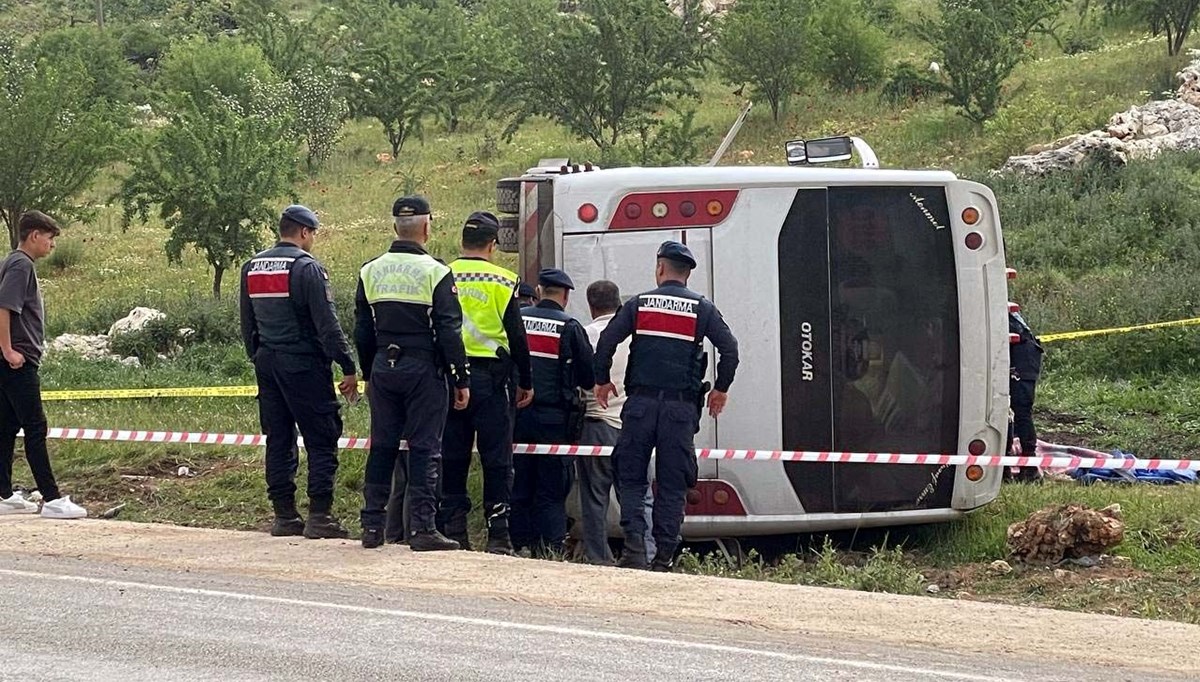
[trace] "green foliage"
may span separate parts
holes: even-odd
[[[210,39],[199,36],[174,43],[163,58],[157,86],[169,99],[191,100],[201,106],[215,99],[232,98],[243,108],[253,107],[254,83],[269,84],[277,82],[278,78],[258,46],[232,38]]]
[[[53,64],[63,64],[69,61],[77,62],[83,66],[92,85],[92,90],[88,104],[100,102],[109,105],[124,104],[131,99],[136,70],[124,57],[121,44],[112,32],[100,30],[90,25],[52,31],[40,35],[30,47],[28,58],[33,61],[43,61]]]
[[[1181,53],[1189,36],[1196,27],[1197,17],[1200,13],[1200,0],[1106,0],[1106,6],[1112,11],[1125,14],[1142,22],[1156,35],[1165,35],[1167,40],[1168,54],[1173,56]]]
[[[686,21],[675,14],[660,0],[584,0],[578,14],[553,15],[530,26],[513,26],[507,42],[517,54],[506,62],[515,69],[506,77],[510,97],[518,106],[517,122],[535,114],[553,119],[581,139],[589,140],[603,153],[617,146],[624,134],[654,126],[654,114],[679,97],[695,96],[694,79],[700,75],[704,46],[702,37],[707,18],[693,9]],[[545,12],[555,3],[548,1],[536,5]]]
[[[397,157],[409,138],[422,136],[422,118],[435,109],[435,85],[442,59],[442,51],[426,30],[432,20],[432,11],[418,6],[383,5],[353,0],[347,0],[344,20],[350,27],[349,46],[344,57],[344,66],[351,80],[349,101],[351,113],[358,117],[374,118],[382,125],[391,147],[392,156]]]
[[[847,91],[876,85],[884,78],[889,43],[887,34],[870,20],[859,3],[834,0],[825,2],[814,16],[809,45],[811,52],[811,71],[828,85]]]
[[[948,96],[948,102],[958,107],[963,116],[980,125],[995,115],[1001,104],[1003,83],[1024,58],[1031,34],[1049,31],[1049,23],[1058,16],[1064,4],[1062,0],[939,0],[940,14],[938,20],[929,20],[917,29],[924,39],[932,45],[949,80],[942,85]]]
[[[899,62],[891,67],[888,77],[881,89],[880,97],[894,105],[900,105],[922,100],[940,90],[940,85],[923,70],[910,62]]]
[[[305,66],[288,81],[289,100],[294,109],[294,131],[298,138],[304,142],[306,150],[306,165],[311,173],[328,160],[342,136],[342,131],[348,112],[348,105],[337,89],[337,82],[331,69]]]
[[[811,3],[807,0],[797,2],[790,0],[740,0],[720,22],[717,41],[718,60],[723,78],[728,82],[737,85],[749,82],[754,99],[769,103],[774,121],[778,121],[792,95],[803,83],[812,51]]]
[[[60,237],[56,242],[55,248],[45,261],[47,265],[55,271],[60,272],[76,266],[83,262],[85,255],[85,247],[81,241],[73,239],[64,239]]]
[[[167,50],[170,44],[170,37],[162,33],[161,29],[148,22],[141,22],[126,26],[120,35],[121,48],[125,59],[135,64],[143,70],[148,70],[158,63]]]
[[[177,349],[180,338],[177,327],[168,317],[149,321],[143,329],[115,335],[109,338],[109,346],[112,353],[124,357],[137,357],[145,366],[157,362],[160,354],[165,355],[173,352]]]
[[[47,58],[35,64],[16,55],[11,45],[0,45],[0,142],[0,214],[8,228],[11,247],[17,245],[17,221],[24,210],[35,209],[64,218],[81,215],[85,212],[72,203],[73,199],[92,183],[100,169],[117,156],[121,137],[118,117],[107,104],[96,100],[96,85],[83,65],[76,58],[56,62]]]
[[[1094,51],[1103,46],[1104,42],[1104,37],[1102,32],[1097,26],[1088,24],[1070,27],[1062,39],[1062,48],[1065,54],[1071,55]]]
[[[985,140],[980,149],[985,164],[993,167],[1001,165],[1009,156],[1022,153],[1032,144],[1055,140],[1075,131],[1088,129],[1091,125],[1092,112],[1086,111],[1061,98],[1035,93],[1022,99],[1019,104],[1003,108],[994,117],[983,124]]]
[[[612,166],[626,165],[630,160],[641,166],[659,166],[690,165],[697,161],[701,153],[700,142],[711,137],[712,131],[711,127],[696,125],[696,110],[688,109],[683,111],[676,111],[672,117],[648,119],[639,130],[636,142],[631,149],[621,148],[610,150],[606,158],[601,158],[601,165]]]
[[[297,146],[286,133],[292,124],[278,94],[250,79],[253,109],[244,108],[234,97],[218,98],[202,105],[191,99],[171,116],[170,124],[145,146],[120,192],[126,226],[134,216],[146,221],[154,205],[158,205],[157,215],[172,233],[165,246],[168,261],[179,263],[188,245],[200,251],[213,269],[213,297],[219,298],[223,274],[259,247],[262,231],[274,224],[278,212],[269,202],[292,193],[292,184],[296,177]]]

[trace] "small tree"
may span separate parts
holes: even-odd
[[[293,130],[295,135],[304,142],[306,150],[306,165],[310,173],[326,162],[341,139],[348,108],[346,101],[337,90],[337,81],[330,69],[305,66],[287,82],[291,103],[295,110],[293,118]]]
[[[751,84],[753,98],[769,103],[774,121],[778,121],[790,97],[799,87],[804,79],[810,51],[811,3],[807,0],[740,0],[718,25],[717,46],[721,71],[726,80],[734,85]]]
[[[1131,14],[1146,23],[1155,35],[1165,35],[1167,40],[1168,54],[1174,57],[1182,51],[1186,41],[1196,24],[1197,17],[1200,13],[1200,0],[1108,0],[1107,5],[1110,10]]]
[[[192,99],[197,106],[214,97],[233,97],[244,110],[253,108],[253,83],[268,84],[277,82],[278,78],[258,46],[236,39],[224,37],[213,39],[197,36],[172,45],[163,59],[157,81],[158,89],[170,100]]]
[[[958,107],[963,116],[976,123],[981,123],[993,117],[1001,105],[1003,83],[1026,55],[1026,43],[1034,33],[1048,31],[1048,23],[1061,12],[1064,0],[940,0],[941,18],[915,27],[919,34],[933,46],[949,81],[942,86],[950,103]]]
[[[91,99],[113,105],[127,103],[131,98],[137,69],[125,59],[120,41],[110,32],[89,25],[55,30],[38,36],[35,42],[28,48],[28,58],[33,61],[48,61],[55,64],[74,59],[84,66],[93,91]]]
[[[274,223],[278,211],[271,201],[290,194],[297,174],[297,146],[285,132],[290,124],[281,104],[281,91],[269,92],[252,81],[254,110],[247,110],[233,97],[215,95],[202,104],[189,96],[175,108],[169,123],[145,146],[120,192],[126,226],[134,217],[146,221],[154,208],[171,233],[165,246],[168,262],[179,263],[188,245],[201,252],[213,270],[212,296],[219,298],[224,273],[259,248],[262,233]]]
[[[82,63],[75,58],[58,62],[48,59],[36,63],[17,57],[11,45],[0,45],[0,150],[0,213],[8,229],[10,245],[15,248],[18,240],[17,223],[21,214],[32,208],[63,217],[75,217],[84,213],[70,201],[91,185],[100,169],[117,156],[121,134],[120,117],[104,103],[94,97],[95,87]]]
[[[694,79],[699,76],[702,66],[704,25],[692,2],[682,17],[672,12],[663,0],[583,0],[578,14],[554,16],[548,35],[540,23],[531,28],[515,26],[510,41],[519,54],[515,70],[505,82],[510,85],[509,95],[519,102],[518,123],[529,115],[541,114],[550,117],[582,139],[591,140],[603,154],[614,148],[625,133],[643,130],[651,118],[679,96],[695,96]]]
[[[349,100],[351,113],[356,116],[374,118],[382,124],[390,145],[393,157],[397,157],[406,142],[422,133],[422,118],[435,109],[434,89],[438,75],[439,50],[427,31],[433,13],[429,10],[418,6],[397,6],[358,2],[348,9],[346,21],[350,26],[350,40],[343,57],[345,71],[349,74]]]
[[[873,24],[861,3],[839,0],[826,0],[814,16],[812,33],[810,69],[828,85],[848,92],[877,84],[883,80],[887,66],[888,39],[884,30]]]

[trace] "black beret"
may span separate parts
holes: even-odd
[[[661,244],[657,254],[657,258],[663,258],[677,262],[686,265],[691,269],[696,268],[697,263],[690,249],[684,244],[674,241],[666,241]]]
[[[427,215],[431,213],[430,206],[427,200],[423,197],[414,195],[410,196],[402,197],[396,200],[393,206],[392,215],[396,217],[423,215]]]
[[[484,211],[476,211],[469,216],[464,225],[463,232],[464,236],[469,233],[484,234],[489,233],[494,237],[498,235],[499,225],[497,218],[491,213]]]
[[[282,213],[282,218],[290,221],[310,229],[318,229],[319,225],[318,217],[312,210],[302,205],[289,205]]]
[[[573,282],[565,272],[556,268],[546,268],[539,271],[539,284],[543,286],[562,288],[570,290],[574,290]]]

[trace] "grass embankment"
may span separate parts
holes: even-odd
[[[890,107],[874,93],[840,94],[815,90],[793,101],[790,113],[778,125],[756,110],[724,163],[781,164],[784,139],[847,132],[866,137],[888,167],[947,167],[995,185],[1002,204],[1010,263],[1023,272],[1013,292],[1038,330],[1058,331],[1192,316],[1200,279],[1191,269],[1193,252],[1187,249],[1200,209],[1188,208],[1199,178],[1196,160],[1140,166],[1100,180],[1082,173],[1051,182],[994,180],[983,172],[1028,145],[1098,126],[1112,113],[1163,89],[1182,61],[1165,57],[1161,42],[1113,33],[1102,51],[1067,58],[1044,46],[1042,58],[1023,65],[1012,80],[1012,104],[993,122],[978,130],[935,101]],[[903,540],[905,550],[886,549],[867,559],[853,552],[870,539],[812,561],[809,550],[769,567],[755,562],[735,570],[713,559],[688,569],[866,589],[922,592],[933,582],[947,595],[1197,621],[1200,497],[1195,490],[1058,485],[1005,487],[1000,500],[961,524],[888,536],[888,548]],[[100,332],[137,304],[165,309],[171,325],[197,329],[196,342],[175,358],[139,370],[51,357],[43,371],[46,388],[251,384],[253,378],[237,344],[234,283],[227,277],[225,301],[209,301],[210,274],[201,257],[188,255],[181,266],[167,266],[162,250],[165,232],[157,223],[121,230],[119,209],[106,205],[88,225],[72,226],[61,241],[72,256],[42,270],[50,334]],[[549,157],[592,158],[591,150],[544,121],[525,126],[510,144],[498,141],[499,123],[478,122],[453,135],[431,132],[389,165],[376,161],[386,142],[377,124],[352,123],[340,150],[324,170],[296,187],[300,200],[320,211],[324,224],[316,250],[331,271],[341,313],[347,323],[356,267],[387,247],[390,202],[401,192],[420,191],[431,198],[435,212],[434,253],[453,258],[458,224],[471,210],[492,206],[494,181]],[[1200,452],[1200,381],[1196,376],[1196,332],[1174,330],[1053,346],[1040,390],[1039,417],[1049,438],[1165,456]],[[263,528],[269,515],[258,450],[234,448],[54,442],[57,468],[67,488],[96,512],[124,502],[123,519],[243,529]],[[1066,500],[1123,504],[1130,527],[1118,552],[1130,563],[1094,569],[1019,569],[1004,577],[986,573],[987,562],[1004,557],[1004,527],[1044,504]],[[47,406],[56,426],[257,432],[256,406],[252,398],[58,402]],[[699,124],[711,126],[713,149],[740,105],[727,86],[711,80],[704,85]],[[364,452],[345,452],[339,477],[338,514],[355,520]],[[345,410],[346,434],[367,434],[366,408]],[[895,56],[922,62],[925,48],[898,41]],[[116,174],[91,199],[102,206],[111,194]],[[187,465],[193,476],[177,477],[178,466]],[[865,571],[846,568],[865,560]]]

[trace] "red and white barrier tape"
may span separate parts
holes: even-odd
[[[699,459],[754,461],[929,465],[977,465],[987,467],[1013,466],[1046,468],[1083,469],[1105,468],[1116,469],[1200,470],[1200,460],[1128,459],[1104,456],[1100,452],[1093,456],[1049,456],[1015,457],[931,454],[855,453],[703,448],[695,450]],[[260,434],[111,430],[72,428],[50,428],[48,437],[54,439],[169,444],[183,444],[257,447],[265,445],[266,437]],[[570,456],[610,456],[613,448],[605,446],[588,446],[515,444],[513,453]],[[338,443],[341,449],[369,449],[369,438],[341,438]]]

